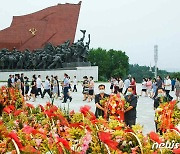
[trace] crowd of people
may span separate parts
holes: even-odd
[[[46,76],[44,83],[42,82],[41,75],[35,76],[37,75],[33,75],[32,78],[31,82],[30,82],[28,77],[23,75],[25,74],[24,73],[20,73],[22,74],[9,75],[8,83],[8,87],[13,87],[19,89],[22,94],[25,98],[27,100],[33,99],[31,100],[34,102],[36,101],[36,97],[41,96],[43,99],[46,93],[48,94],[51,99],[52,97],[58,99],[58,97],[60,97],[59,99],[64,101],[61,103],[66,103],[69,98],[70,102],[72,101],[72,97],[70,95],[70,91],[75,92],[79,91],[77,89],[78,82],[76,77],[75,75],[72,81],[70,80],[70,76],[67,75],[69,74],[64,73],[64,79],[62,80],[58,80],[58,76],[53,76],[52,74],[49,78],[49,76]],[[88,100],[88,102],[91,102],[94,98],[95,94],[94,93],[94,83],[92,75],[91,77],[90,75],[89,80],[87,76],[84,76],[83,78],[84,80],[82,84],[83,90],[82,92],[84,96],[83,102],[84,101]]]
[[[41,75],[33,75],[31,83],[29,82],[29,78],[22,73],[22,74],[9,75],[8,83],[8,87],[14,87],[20,90],[22,94],[27,100],[32,99],[32,101],[36,101],[36,97],[41,96],[43,99],[46,93],[51,97],[58,99],[63,100],[62,103],[66,103],[68,99],[71,103],[72,97],[70,91],[74,92],[78,91],[77,87],[78,83],[76,76],[74,78],[71,82],[69,75],[64,72],[64,79],[61,81],[59,81],[57,76],[46,76],[45,81],[46,82],[42,82]],[[123,81],[121,77],[117,78],[112,78],[109,80],[110,84],[110,89],[112,94],[118,94],[122,97],[129,103],[129,107],[124,111],[125,123],[130,127],[136,123],[136,109],[137,103],[139,96],[136,90],[136,80],[133,76],[132,78],[128,77]],[[160,97],[166,97],[168,101],[172,100],[173,98],[169,93],[174,90],[178,101],[180,97],[180,82],[179,78],[173,79],[171,80],[169,75],[164,80],[159,76],[155,79],[147,78],[143,78],[142,84],[141,82],[142,87],[140,96],[143,96],[144,93],[146,97],[154,98],[154,109],[156,109],[159,103]],[[84,75],[82,85],[83,101],[91,102],[94,98],[96,109],[95,114],[97,118],[101,116],[104,117],[104,115],[107,111],[107,108],[102,106],[100,101],[111,95],[105,93],[105,85],[101,83],[98,87],[99,89],[99,93],[95,95],[94,88],[95,84],[92,76],[88,77]]]
[[[179,78],[175,78],[177,79],[175,81],[174,77],[171,81],[170,76],[166,76],[164,79],[164,81],[160,76],[156,76],[158,77],[153,79],[149,78],[143,78],[142,84],[141,97],[143,94],[144,93],[146,97],[149,97],[154,98],[158,95],[157,94],[158,89],[163,88],[166,93],[166,98],[167,96],[168,100],[172,100],[174,98],[170,95],[170,91],[175,91],[176,99],[179,100],[180,94],[180,87],[179,80],[180,82]]]
[[[8,87],[13,87],[18,89],[26,99],[27,100],[33,99],[32,100],[33,102],[36,101],[36,97],[40,95],[43,99],[46,93],[48,94],[50,98],[54,97],[55,98],[61,97],[60,100],[64,99],[63,103],[66,103],[68,97],[72,102],[72,98],[68,93],[69,89],[71,89],[70,77],[66,74],[64,74],[64,79],[63,81],[59,81],[58,78],[58,76],[53,76],[52,74],[49,78],[48,74],[45,79],[44,83],[42,82],[41,75],[35,76],[37,75],[33,75],[32,78],[31,82],[30,82],[28,77],[23,75],[25,74],[24,73],[20,73],[22,74],[9,75],[8,83]],[[75,89],[77,93],[77,91],[76,84],[77,86],[76,76],[74,76],[74,87],[73,92]],[[60,89],[60,87],[62,87],[62,92]],[[61,93],[59,92],[61,91]],[[62,97],[61,95],[62,93]]]
[[[179,100],[180,98],[180,79],[178,78],[174,79],[174,77],[171,81],[170,76],[165,77],[164,80],[159,76],[156,76],[158,77],[153,79],[151,78],[143,78],[141,85],[141,93],[138,95],[136,89],[136,80],[133,76],[132,78],[129,77],[123,81],[121,77],[117,78],[113,78],[113,76],[110,80],[111,85],[110,88],[112,93],[121,93],[125,95],[127,91],[128,87],[131,87],[133,91],[133,94],[138,96],[138,97],[141,96],[149,97],[154,99],[157,95],[157,91],[159,88],[163,88],[165,90],[167,98],[170,100],[174,99],[173,98],[169,93],[171,92],[169,91],[175,91],[176,99]],[[123,91],[124,88],[124,93]]]

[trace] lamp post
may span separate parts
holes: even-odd
[[[155,73],[154,71],[155,75],[155,78],[157,78],[157,69],[158,55],[158,45],[155,45],[154,48],[154,55],[155,69]]]

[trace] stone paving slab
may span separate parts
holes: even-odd
[[[155,131],[154,120],[153,99],[152,101],[152,99],[148,97],[140,96],[138,100],[137,111],[137,118],[136,123],[142,124],[144,128],[143,133],[146,134],[150,132],[151,131]],[[78,91],[79,92],[71,92],[71,95],[73,99],[72,102],[67,101],[67,103],[62,103],[62,99],[61,101],[59,98],[54,100],[54,104],[62,108],[68,108],[69,105],[70,112],[72,110],[78,112],[81,106],[88,105],[91,107],[91,111],[94,112],[95,112],[95,104],[94,99],[92,102],[82,101],[83,99],[82,89],[82,85],[80,82],[77,87]],[[47,103],[45,102],[51,101],[47,93],[44,98],[45,99],[40,98],[40,96],[37,97],[36,102],[32,102],[32,100],[26,102],[33,104],[35,106],[39,104],[44,105]],[[95,84],[95,94],[99,93],[98,92],[98,85],[101,84],[105,84],[106,88],[106,93],[110,94],[110,83],[102,83],[98,82],[96,83]],[[139,95],[141,91],[141,84],[137,84],[137,94]],[[5,83],[0,83],[0,86],[7,84]],[[174,97],[174,92],[169,93]]]

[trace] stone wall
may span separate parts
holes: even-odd
[[[39,75],[41,75],[42,80],[45,80],[45,78],[48,74],[48,76],[55,75],[53,76],[57,75],[59,80],[63,80],[64,76],[64,73],[67,73],[73,80],[73,76],[77,75],[77,80],[79,81],[83,80],[83,76],[85,76],[85,75],[89,77],[89,76],[93,76],[94,77],[94,81],[98,81],[98,66],[92,66],[88,67],[78,67],[66,69],[52,70],[36,70],[28,71],[24,70],[18,71],[2,71],[1,69],[0,81],[7,81],[9,74],[19,74],[24,73],[24,75],[29,77],[29,81],[30,80],[32,79],[32,75],[35,74],[38,76]]]

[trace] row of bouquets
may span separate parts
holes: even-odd
[[[142,134],[143,127],[138,124],[132,127],[132,129],[126,127],[124,123],[115,116],[111,116],[108,121],[103,118],[96,119],[95,115],[90,110],[90,106],[84,106],[80,108],[80,112],[68,111],[65,109],[61,109],[49,102],[44,106],[40,105],[36,107],[31,104],[25,102],[18,90],[14,89],[9,89],[3,86],[0,90],[0,103],[3,104],[1,120],[0,121],[0,152],[3,153],[34,153],[73,153],[78,154],[95,153],[113,153],[117,154],[126,153],[142,153],[146,154],[155,153],[180,153],[180,147],[176,144],[180,142],[179,129],[172,126],[168,128],[160,135],[154,132],[153,131],[146,135]]]

